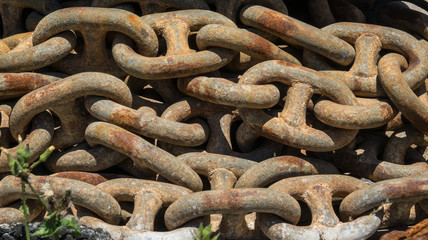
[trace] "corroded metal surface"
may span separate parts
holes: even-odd
[[[114,124],[138,133],[138,134],[176,145],[187,146],[197,146],[202,144],[208,139],[208,129],[198,124],[186,124],[174,121],[168,121],[167,119],[156,116],[156,112],[151,108],[146,107],[142,107],[137,110],[121,105],[109,100],[100,98],[89,98],[86,102],[86,107],[89,113],[101,120]]]
[[[87,127],[85,134],[85,136],[88,142],[93,145],[100,144],[111,148],[132,158],[136,164],[148,167],[157,172],[169,180],[177,184],[187,187],[192,190],[197,191],[202,189],[202,183],[199,177],[195,172],[182,162],[178,161],[175,157],[164,150],[157,147],[151,144],[142,138],[127,131],[115,125],[101,122],[94,122]]]
[[[53,174],[52,174],[49,176],[55,177],[71,179],[82,181],[93,185],[97,185],[106,181],[107,181],[107,179],[100,175],[96,173],[79,172],[75,171],[70,171],[68,172],[61,172]]]
[[[407,162],[399,164],[394,162],[393,159],[386,159],[377,157],[384,151],[384,155],[389,156],[398,155],[401,147],[391,150],[388,153],[385,148],[386,143],[385,141],[385,137],[377,134],[360,134],[361,141],[354,149],[346,148],[340,149],[332,153],[328,153],[323,156],[323,159],[332,161],[337,167],[343,171],[348,171],[357,176],[361,177],[368,178],[374,181],[378,181],[396,178],[409,177],[427,173],[428,169],[428,165],[425,161],[412,163]]]
[[[45,149],[52,145],[57,148],[45,163],[37,165],[29,179],[39,193],[60,198],[71,191],[67,214],[89,227],[105,229],[114,240],[159,239],[194,239],[200,224],[211,225],[212,231],[223,239],[333,239],[402,238],[424,238],[428,213],[427,175],[428,171],[428,80],[427,3],[423,1],[411,1],[419,6],[395,1],[353,0],[288,1],[274,0],[186,0],[182,1],[122,0],[24,0],[0,0],[0,12],[2,23],[0,48],[0,223],[24,222],[24,215],[19,211],[21,182],[10,174],[7,153],[16,155],[18,138],[31,149],[29,163],[34,162]],[[40,221],[45,213],[28,187],[29,221]],[[411,226],[422,222],[407,232],[383,234],[399,226]]]
[[[276,87],[267,85],[241,85],[226,79],[220,78],[212,78],[202,76],[194,78],[183,78],[178,80],[178,86],[181,91],[186,94],[197,98],[201,100],[223,105],[240,107],[243,108],[254,108],[259,109],[268,108],[274,106],[278,100],[280,96],[278,89]],[[222,92],[222,94],[218,94],[218,90]]]
[[[401,55],[395,54],[388,54],[379,61],[380,77],[380,81],[387,94],[397,107],[412,124],[424,134],[428,134],[428,105],[420,100],[405,81],[404,76],[400,69],[401,67],[405,67],[406,63],[405,59]],[[422,60],[423,62],[427,62],[426,60]],[[422,78],[425,79],[426,75]]]
[[[13,204],[12,204],[7,207],[1,207],[0,210],[0,224],[10,224],[18,222],[23,222],[24,220],[24,215],[19,209],[23,202],[19,201]],[[42,206],[38,201],[39,200],[29,199],[27,203],[26,203],[28,207],[29,211],[29,213],[28,217],[29,221],[32,221],[44,210]]]
[[[52,191],[59,196],[63,196],[67,190],[71,190],[70,199],[76,204],[85,207],[96,213],[109,223],[116,224],[119,222],[120,214],[120,207],[117,201],[110,195],[98,189],[93,185],[80,181],[69,179],[51,177],[41,176],[30,176],[29,180],[33,185],[37,192],[41,194],[46,191]],[[3,193],[0,199],[0,206],[5,206],[21,198],[21,180],[13,176],[8,176],[1,180],[0,185]],[[36,195],[28,188],[26,193],[29,198],[36,199]]]
[[[38,156],[44,152],[50,145],[51,141],[53,140],[54,130],[54,125],[51,114],[44,112],[39,114],[34,117],[31,131],[27,137],[23,141],[24,146],[29,146],[32,155],[28,161],[30,163],[36,160]],[[15,147],[7,149],[2,150],[0,157],[0,172],[9,172],[10,168],[8,164],[8,158],[6,153],[8,153],[15,157],[17,153],[19,146],[15,146]]]
[[[282,146],[266,139],[256,148],[248,152],[238,152],[233,149],[231,135],[231,127],[233,122],[237,121],[237,116],[232,108],[207,102],[196,101],[190,98],[188,98],[170,105],[164,112],[161,117],[172,120],[179,121],[185,121],[191,118],[200,117],[207,119],[208,124],[210,127],[210,137],[208,141],[206,149],[211,153],[224,154],[246,159],[261,160],[274,156],[282,150]],[[181,148],[167,144],[160,143],[161,146],[171,152],[175,155],[179,155],[190,152],[200,152],[200,150],[192,148]]]
[[[358,50],[358,45],[363,35],[370,36],[376,35],[381,44],[382,48],[398,52],[405,55],[409,60],[408,66],[403,73],[403,80],[413,89],[421,85],[427,76],[428,58],[426,48],[423,43],[418,42],[413,36],[405,32],[392,28],[369,24],[347,23],[335,23],[321,29],[328,33],[355,44],[356,49]],[[366,55],[371,57],[365,57],[365,60],[356,59],[353,68],[349,73],[345,74],[346,82],[355,90],[366,96],[384,96],[386,91],[375,82],[377,73],[373,71],[373,62],[376,57],[376,43],[372,42],[368,46],[361,50],[360,55]],[[379,64],[378,71],[382,70]]]
[[[130,106],[132,100],[130,91],[124,83],[113,76],[101,73],[81,73],[69,77],[40,88],[26,95],[18,101],[13,110],[10,117],[10,121],[11,125],[10,129],[13,137],[17,140],[18,134],[22,136],[27,125],[36,114],[49,109],[56,113],[62,122],[62,127],[56,135],[54,142],[57,147],[67,147],[80,142],[84,139],[84,131],[87,125],[88,120],[85,119],[80,106],[76,105],[75,99],[89,94],[110,97],[121,103]],[[54,98],[60,94],[61,98]]]
[[[351,177],[338,175],[322,175],[318,176],[309,176],[284,179],[273,184],[269,189],[277,190],[291,195],[308,204],[312,214],[312,221],[310,226],[297,226],[287,223],[268,215],[261,215],[260,222],[262,230],[272,239],[304,239],[308,238],[317,239],[363,239],[373,234],[379,226],[381,222],[378,216],[367,216],[359,218],[347,223],[340,222],[333,209],[332,204],[332,197],[343,197],[359,189],[365,189],[365,184],[359,180]]]
[[[266,212],[276,214],[293,223],[297,222],[300,216],[300,208],[296,200],[289,195],[268,190],[268,189],[255,188],[253,189],[241,189],[219,190],[214,190],[195,193],[179,199],[172,204],[168,208],[165,214],[165,223],[168,229],[173,229],[181,225],[194,218],[209,214],[217,213],[240,214],[252,212]]]
[[[201,28],[196,37],[198,48],[203,49],[214,46],[231,49],[252,56],[260,61],[271,60],[285,60],[300,65],[300,62],[296,58],[279,48],[279,47],[256,34],[242,29],[215,24],[211,24]]]
[[[303,175],[322,174],[329,174],[338,173],[338,170],[333,165],[318,159],[300,158],[292,156],[282,156],[273,158],[261,162],[249,169],[241,176],[235,186],[237,188],[241,188],[264,187],[281,179],[286,178]]]
[[[306,124],[306,110],[307,104],[314,93],[317,93],[325,95],[341,104],[350,105],[357,105],[357,99],[342,82],[323,74],[310,69],[283,61],[267,61],[250,68],[240,79],[239,84],[248,85],[252,84],[254,85],[268,83],[275,81],[279,81],[283,83],[292,85],[287,92],[286,103],[280,117],[272,117],[260,110],[247,108],[239,108],[239,112],[244,121],[254,130],[260,135],[293,147],[314,151],[329,151],[337,149],[344,146],[350,142],[358,132],[357,130],[350,130],[330,128],[319,130],[311,127]]]
[[[415,239],[413,240],[422,239],[428,237],[428,219],[425,219],[411,228],[405,231],[393,231],[387,234],[383,235],[380,239],[381,240],[410,239]]]
[[[244,24],[261,29],[277,36],[292,44],[298,45],[314,51],[340,64],[349,64],[353,59],[355,52],[353,48],[348,43],[333,36],[334,35],[327,34],[312,26],[283,14],[261,6],[250,6],[241,12],[241,20]]]
[[[46,75],[35,73],[5,73],[0,75],[0,81],[1,95],[0,99],[4,100],[5,99],[11,99],[22,96],[36,89],[55,81],[60,80],[60,78],[53,76]]]
[[[58,62],[57,67],[62,71],[71,74],[88,71],[98,71],[120,76],[124,76],[113,60],[109,55],[105,45],[105,36],[108,31],[118,31],[130,37],[137,43],[139,51],[149,56],[155,55],[158,47],[157,43],[157,39],[152,29],[134,14],[124,10],[118,9],[92,8],[67,8],[55,12],[40,21],[33,33],[33,42],[35,45],[44,42],[54,35],[66,30],[75,30],[81,33],[85,43],[84,52],[70,55]],[[95,27],[97,31],[91,30]]]
[[[149,55],[147,57],[136,53],[133,49],[129,47],[130,41],[122,36],[118,36],[113,43],[113,56],[118,65],[126,72],[139,78],[146,79],[166,79],[194,75],[213,71],[222,67],[232,60],[237,53],[231,50],[220,48],[211,48],[198,52],[194,52],[189,46],[187,40],[190,31],[197,31],[203,26],[209,24],[222,24],[228,26],[235,27],[234,23],[222,15],[210,11],[200,10],[185,10],[177,12],[170,12],[147,15],[142,17],[141,21],[151,26],[157,34],[163,36],[166,42],[167,50],[166,55],[154,58]]]
[[[29,43],[30,46],[21,47],[19,45],[7,52],[0,55],[1,64],[0,69],[3,72],[18,72],[35,70],[52,64],[63,58],[69,54],[76,44],[76,36],[71,32],[64,32],[47,39],[46,41],[33,44],[33,40],[32,35],[22,40]]]
[[[46,165],[50,170],[54,172],[71,171],[82,171],[91,172],[100,171],[116,165],[126,159],[126,156],[111,149],[103,146],[100,146],[92,148],[86,145],[79,145],[75,147],[63,152],[54,152],[51,157],[47,160]]]
[[[343,201],[340,208],[341,212],[341,218],[345,220],[358,216],[369,210],[379,206],[383,203],[388,202],[400,202],[413,201],[417,202],[427,198],[428,194],[427,186],[428,182],[428,178],[427,175],[410,178],[405,178],[393,179],[373,184],[363,189],[354,192],[347,196]]]

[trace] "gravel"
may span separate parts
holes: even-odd
[[[110,235],[105,231],[99,228],[95,229],[87,227],[83,225],[79,225],[82,231],[80,236],[74,237],[72,236],[73,230],[68,228],[62,228],[59,232],[59,240],[70,240],[74,239],[83,240],[108,240],[112,239]],[[16,224],[0,224],[0,240],[25,240],[25,229],[22,223]],[[40,222],[36,223],[29,223],[30,234],[36,231],[36,229],[42,224]],[[36,240],[43,239],[40,237],[36,236],[34,237],[30,237],[31,240]],[[45,240],[54,240],[53,236],[49,238],[42,238]]]

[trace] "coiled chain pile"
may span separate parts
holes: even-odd
[[[20,179],[11,175],[5,150],[16,156],[18,136],[22,136],[24,145],[29,145],[33,161],[52,144],[57,149],[45,164],[37,167],[29,179],[40,194],[51,191],[58,197],[69,191],[74,214],[79,223],[108,231],[113,239],[192,239],[199,223],[210,224],[223,239],[362,239],[381,237],[382,229],[420,224],[406,232],[393,232],[383,235],[381,239],[421,239],[428,236],[428,222],[423,220],[428,214],[428,42],[427,1],[410,1],[417,5],[395,1],[357,0],[309,0],[305,1],[257,0],[80,0],[0,0],[3,38],[0,42],[0,145],[6,149],[0,154],[0,223],[23,222],[23,215],[20,211]],[[38,221],[44,214],[36,201],[30,203],[31,221]]]

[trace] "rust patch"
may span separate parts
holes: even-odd
[[[273,51],[274,51],[273,46],[271,43],[262,38],[257,35],[249,34],[248,36],[250,39],[250,44],[249,42],[248,49],[249,49],[256,52],[261,55],[264,55],[265,58],[268,59],[270,58],[270,54],[271,56]]]
[[[297,65],[287,61],[275,60],[275,64],[281,65],[287,67],[300,67]],[[320,72],[319,72],[316,74],[324,74]],[[308,69],[306,70],[311,70],[309,69]]]
[[[46,176],[36,176],[38,177],[34,179],[34,177],[33,177],[29,179],[32,184],[36,190],[36,191],[40,191],[44,185],[50,183],[50,177]],[[19,181],[20,183],[20,180]]]
[[[109,133],[111,137],[110,138],[110,142],[118,149],[123,149],[123,150],[132,154],[132,152],[138,152],[138,140],[139,137],[133,134],[121,129],[116,129],[108,128],[107,130]],[[137,148],[135,151],[132,151],[133,148]]]
[[[305,167],[308,163],[303,159],[293,156],[285,156],[284,159],[287,163],[291,163],[292,165],[297,166],[300,168],[301,168]],[[281,159],[283,158],[281,157],[280,157]]]
[[[381,113],[381,117],[385,119],[390,118],[396,114],[396,110],[395,112],[394,109],[388,104],[384,103],[380,103],[379,105]]]
[[[129,22],[133,24],[134,25],[136,25],[141,24],[141,20],[137,15],[133,14],[127,14],[126,17],[128,21]]]
[[[352,77],[351,76],[350,81],[352,81],[353,85],[353,89],[351,90],[356,91],[360,91],[362,90],[362,86],[365,86],[364,81],[362,81],[362,79],[356,77]],[[344,76],[347,77],[347,75]]]
[[[47,80],[42,76],[38,74],[31,74],[22,73],[18,74],[5,74],[2,76],[4,80],[0,82],[4,85],[5,88],[4,91],[9,91],[13,90],[18,92],[19,93],[24,93],[24,94],[33,90],[51,83],[51,82]]]
[[[95,186],[106,181],[107,181],[107,179],[98,174],[94,173],[82,172],[59,172],[61,173],[56,173],[50,176],[55,177],[64,178],[77,180],[85,182]]]
[[[242,209],[244,208],[243,204],[245,203],[244,198],[251,196],[254,196],[254,192],[244,191],[246,192],[230,190],[225,190],[227,191],[223,191],[213,194],[202,194],[201,198],[201,202],[203,206],[203,208],[209,208],[207,209],[216,208],[220,208],[218,207],[225,208],[235,210]]]
[[[384,190],[385,194],[392,197],[397,198],[404,198],[404,200],[410,191],[412,195],[416,195],[420,194],[422,197],[422,194],[426,194],[426,190],[425,188],[428,183],[428,181],[423,181],[411,179],[408,179],[398,184],[385,185]]]
[[[108,120],[109,121],[115,122],[115,124],[122,126],[127,129],[134,131],[138,131],[139,126],[140,118],[141,117],[136,114],[136,110],[123,108],[121,109],[114,109],[112,113],[112,114]]]
[[[298,30],[298,26],[289,19],[287,18],[282,14],[269,11],[264,11],[261,15],[256,18],[258,23],[259,22],[266,27],[272,32],[278,34],[290,36],[292,35]]]
[[[424,237],[422,236],[428,237],[428,219],[424,219],[424,220],[417,224],[413,227],[412,228],[407,230],[406,233],[407,235],[412,236],[416,238],[417,237]]]

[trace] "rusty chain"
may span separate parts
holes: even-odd
[[[19,211],[21,180],[10,175],[7,152],[16,157],[18,137],[31,149],[30,163],[52,144],[59,149],[28,178],[38,193],[49,191],[60,197],[71,191],[72,213],[79,223],[108,232],[112,239],[193,239],[200,223],[210,224],[221,239],[375,239],[381,237],[383,229],[393,230],[397,226],[416,226],[404,232],[395,231],[383,235],[382,239],[402,239],[406,236],[428,237],[424,218],[428,218],[428,8],[419,1],[335,0],[306,1],[272,0],[205,0],[165,1],[137,0],[60,0],[26,1],[0,0],[0,11],[2,23],[0,46],[0,224],[22,223],[25,216]],[[28,190],[30,221],[37,221],[44,213],[34,194]]]

